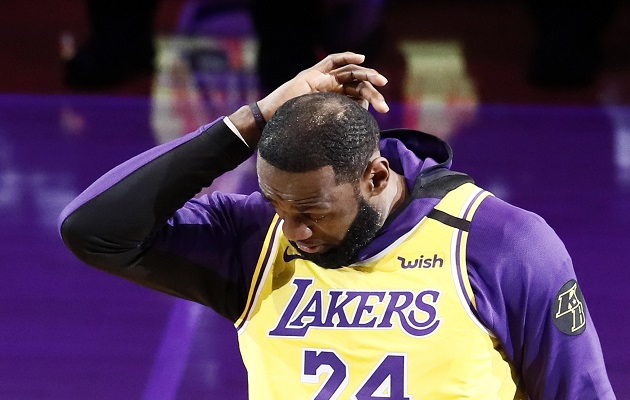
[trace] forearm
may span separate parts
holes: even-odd
[[[203,130],[192,133],[174,141],[156,147],[135,157],[113,169],[98,180],[66,207],[59,220],[60,233],[65,243],[78,258],[90,265],[101,268],[112,269],[127,267],[136,261],[142,251],[143,243],[172,216],[174,212],[203,188],[209,186],[215,178],[232,169],[249,157],[253,152],[223,122],[219,121]]]

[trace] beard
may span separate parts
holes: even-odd
[[[381,214],[369,205],[365,199],[360,195],[358,195],[358,212],[341,242],[337,245],[321,253],[309,253],[299,250],[295,243],[290,241],[294,248],[300,253],[301,257],[327,269],[335,269],[352,264],[356,257],[360,249],[364,247],[373,240],[381,226],[380,222]]]

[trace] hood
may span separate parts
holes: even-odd
[[[438,167],[450,167],[452,160],[452,150],[449,144],[443,140],[433,135],[421,131],[399,128],[401,129],[391,129],[381,131],[381,140],[396,139],[403,143],[405,147],[415,154],[420,159],[425,159],[429,158],[435,161]]]
[[[391,129],[381,131],[381,140],[380,147],[382,155],[389,160],[391,168],[398,173],[404,175],[409,188],[413,188],[416,184],[416,178],[424,176],[438,169],[450,169],[453,155],[451,147],[443,140],[437,137],[424,132],[408,129]]]

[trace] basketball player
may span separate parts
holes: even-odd
[[[389,109],[377,88],[386,84],[386,77],[360,65],[365,57],[352,53],[332,54],[263,98],[180,138],[147,151],[113,169],[76,198],[59,217],[63,242],[85,263],[146,286],[206,305],[234,323],[248,374],[251,399],[573,399],[614,399],[596,332],[565,247],[551,228],[538,216],[504,202],[474,184],[470,176],[450,170],[452,151],[444,141],[425,133],[403,129],[382,132],[367,108],[370,103],[378,113]],[[257,150],[258,191],[250,195],[219,193],[193,198],[216,178],[248,159]]]

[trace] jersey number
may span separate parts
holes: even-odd
[[[399,400],[409,400],[413,398],[407,394],[407,376],[406,369],[407,363],[405,354],[386,354],[363,382],[358,390],[351,396],[351,400],[376,400],[380,399]],[[327,373],[327,377],[315,395],[311,400],[330,400],[337,399],[348,383],[348,366],[333,350],[305,349],[303,353],[303,363],[302,382],[309,383],[320,383],[321,374]]]

